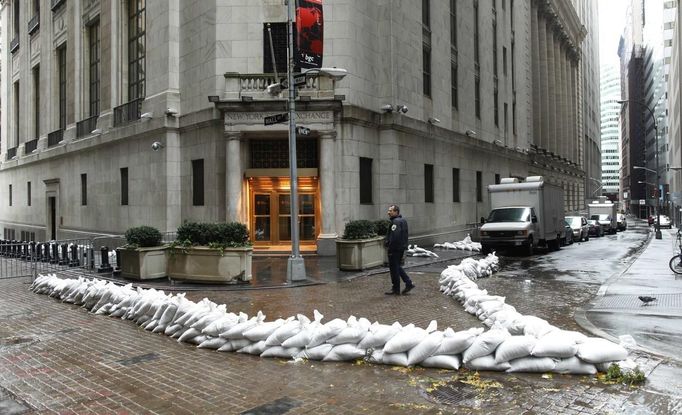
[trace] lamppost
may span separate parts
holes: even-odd
[[[299,223],[298,214],[299,210],[298,201],[296,138],[296,116],[295,107],[296,85],[294,81],[294,71],[295,65],[293,25],[295,13],[296,1],[290,0],[287,3],[288,53],[289,60],[287,65],[288,111],[289,127],[288,131],[290,176],[290,210],[291,224],[290,228],[292,249],[287,265],[287,282],[306,280],[305,264],[300,252]],[[301,72],[306,77],[324,74],[336,82],[346,76],[347,70],[340,68],[314,68]],[[279,94],[283,88],[281,82],[267,86],[266,91],[273,95]]]
[[[662,239],[662,235],[660,229],[660,198],[658,194],[658,189],[660,189],[659,157],[658,136],[656,120],[653,110],[648,105],[642,101],[625,99],[616,101],[620,104],[625,104],[629,102],[637,103],[647,109],[652,119],[654,127],[655,149],[655,159],[656,169],[654,173],[656,174],[656,186],[657,190],[656,194],[657,198],[656,205],[656,214],[657,218],[655,226],[655,239]],[[642,169],[650,172],[653,170],[643,167],[633,166],[633,169]]]

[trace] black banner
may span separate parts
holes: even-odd
[[[295,53],[296,57],[295,65],[301,69],[318,68],[322,67],[323,49],[323,15],[322,0],[298,0],[298,4],[296,10],[296,49]]]

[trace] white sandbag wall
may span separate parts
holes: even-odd
[[[628,353],[622,346],[601,338],[590,338],[579,332],[562,330],[550,324],[546,320],[533,316],[522,315],[512,306],[505,303],[505,297],[496,296],[478,288],[474,280],[487,274],[487,270],[496,270],[498,259],[493,253],[478,262],[470,262],[468,257],[458,265],[446,268],[441,274],[439,282],[443,293],[457,299],[467,312],[478,317],[491,330],[476,337],[476,343],[462,353],[463,364],[471,369],[484,370],[505,370],[509,372],[548,372],[580,374],[595,374],[598,367],[608,367],[610,363],[626,359]],[[487,268],[482,264],[492,264]]]
[[[476,252],[480,252],[482,248],[481,244],[477,242],[473,242],[469,234],[461,241],[453,242],[447,242],[434,244],[434,248],[464,250]]]
[[[225,305],[218,305],[206,299],[196,303],[185,298],[185,294],[166,295],[163,291],[122,286],[95,279],[61,279],[52,274],[39,276],[30,287],[34,292],[51,296],[84,307],[97,314],[104,314],[134,321],[146,330],[165,335],[204,348],[273,357],[330,361],[351,361],[361,358],[377,363],[404,366],[416,365],[457,370],[463,364],[473,370],[497,370],[535,372],[596,373],[595,364],[624,359],[627,354],[622,347],[601,339],[588,339],[582,334],[562,331],[537,318],[520,315],[500,297],[491,296],[480,290],[468,275],[474,279],[495,272],[498,260],[493,253],[478,261],[468,258],[459,265],[447,268],[440,279],[445,292],[455,296],[492,328],[485,333],[482,327],[456,332],[450,328],[439,331],[435,320],[424,329],[411,324],[404,326],[397,322],[387,325],[352,316],[345,320],[339,319],[323,322],[323,316],[315,310],[313,320],[303,315],[270,321],[260,312],[252,318],[243,313],[228,312]]]

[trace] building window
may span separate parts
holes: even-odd
[[[512,130],[514,135],[518,134],[517,133],[516,124],[516,103],[514,98],[514,102],[512,104]]]
[[[508,137],[508,104],[504,102],[503,111],[503,128],[505,141],[505,143]]]
[[[457,48],[457,0],[450,0],[450,27],[451,43],[451,47]]]
[[[89,47],[89,113],[90,117],[99,115],[100,109],[100,30],[99,19],[88,27]]]
[[[478,0],[474,0],[474,56],[475,66],[478,68],[480,60],[479,49],[479,21],[478,4]]]
[[[480,90],[480,78],[477,74],[475,77],[475,113],[476,116],[480,121],[481,117],[481,111]]]
[[[120,181],[121,201],[121,205],[128,205],[128,168],[120,168]]]
[[[499,94],[497,88],[495,88],[494,93],[493,101],[494,109],[494,122],[496,127],[499,127],[499,109],[498,100]]]
[[[83,206],[87,206],[87,174],[81,174],[81,205]]]
[[[33,99],[34,109],[33,107],[34,123],[34,138],[38,138],[40,135],[40,66],[36,65],[33,70],[33,85],[34,83]]]
[[[431,164],[424,164],[424,176],[425,198],[425,203],[434,203],[434,166]]]
[[[9,184],[9,206],[12,206],[12,184]]]
[[[428,97],[432,96],[431,95],[431,50],[430,45],[423,44],[423,94]]]
[[[498,75],[498,70],[497,47],[497,26],[496,21],[497,20],[493,19],[492,28],[492,38],[493,36],[492,43],[493,73],[496,78]]]
[[[423,72],[423,94],[428,97],[431,97],[431,79],[432,75],[431,58],[431,38],[430,15],[430,0],[422,0],[422,43],[423,49],[422,54],[423,60],[422,64]]]
[[[27,206],[29,206],[30,207],[32,202],[31,199],[31,181],[27,182]]]
[[[20,82],[17,80],[14,84],[14,109],[13,107],[14,113],[14,131],[15,141],[14,146],[8,146],[9,148],[18,146],[19,142],[20,132]]]
[[[515,91],[515,77],[514,58],[515,44],[513,40],[511,43],[511,59],[510,57],[511,63],[511,75],[512,87],[512,91]]]
[[[501,178],[500,179],[500,174],[498,174],[496,173],[494,177],[495,179],[495,184],[500,184]]]
[[[457,168],[453,168],[452,171],[452,190],[453,196],[452,200],[455,204],[456,203],[460,202],[460,170]]]
[[[483,185],[482,182],[482,172],[477,170],[476,175],[476,198],[477,202],[481,202],[483,201],[482,190]]]
[[[372,171],[372,167],[373,159],[369,158],[360,157],[360,200],[360,204],[373,204],[372,180],[373,181]]]
[[[20,20],[20,5],[21,1],[15,1],[14,4],[13,12],[14,22],[14,38],[18,38],[19,34]]]
[[[456,110],[458,109],[458,65],[456,59],[453,61],[451,61],[451,103],[452,107]]]
[[[66,58],[66,44],[64,44],[57,49],[58,79],[59,109],[59,129],[65,130],[67,125],[66,116],[66,100],[67,88],[66,81],[67,77]]]
[[[287,57],[288,44],[287,37],[287,23],[265,23],[263,35],[263,62],[264,64],[263,73],[274,73],[275,66],[272,61],[274,52],[277,72],[280,74],[286,73],[288,64]],[[270,47],[270,35],[272,38],[272,44],[273,48]]]
[[[507,75],[507,48],[505,47],[504,46],[502,52],[503,73],[506,77]]]
[[[204,206],[204,159],[197,159],[192,161],[192,192],[193,206]]]
[[[145,97],[146,65],[145,66],[146,52],[146,0],[129,0],[128,5],[128,100],[131,101]]]

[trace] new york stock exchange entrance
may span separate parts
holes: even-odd
[[[248,189],[248,216],[250,237],[256,252],[289,252],[291,248],[291,185],[288,166],[288,144],[286,140],[252,139],[250,143],[251,167],[245,173]],[[320,198],[318,174],[318,155],[316,138],[297,141],[299,212],[299,226],[300,248],[303,253],[316,251],[316,241],[320,231]]]

